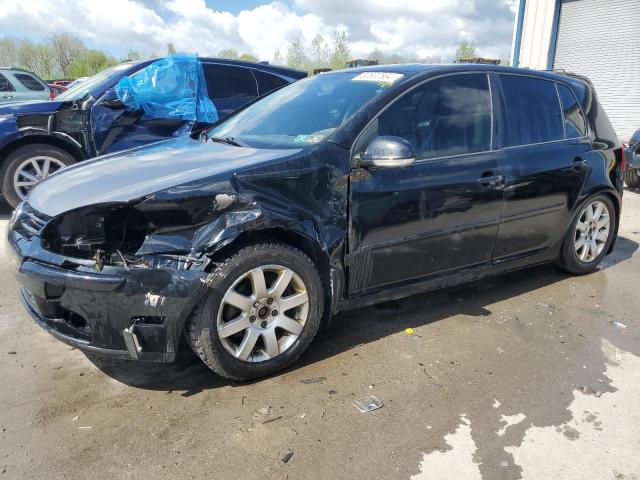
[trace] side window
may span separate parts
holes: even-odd
[[[263,95],[276,89],[288,83],[287,81],[275,75],[267,73],[254,69],[253,72],[257,81],[258,85],[259,95]]]
[[[14,75],[17,80],[26,88],[31,91],[44,91],[46,87],[32,76],[28,74],[22,73],[15,73]]]
[[[0,92],[11,92],[15,91],[15,89],[11,83],[9,81],[4,75],[0,74]]]
[[[252,98],[257,96],[256,82],[250,70],[246,68],[212,64],[203,64],[204,73],[210,98],[215,99]]]
[[[525,145],[551,141],[560,140],[564,138],[562,114],[554,82],[533,77],[512,75],[500,74],[506,107],[505,146]]]
[[[566,86],[562,84],[557,84],[558,89],[558,93],[560,97],[564,118],[565,138],[569,139],[582,137],[586,135],[586,122],[580,107],[576,98],[570,89]]]
[[[370,140],[374,137],[387,135],[403,137],[413,143],[417,159],[424,159],[486,151],[491,150],[491,100],[487,74],[462,74],[442,77],[428,82],[403,96],[382,113],[370,128],[376,129],[376,132],[366,132],[363,138]]]

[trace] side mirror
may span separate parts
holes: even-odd
[[[114,89],[110,89],[105,92],[103,100],[99,103],[104,106],[108,108],[114,109],[118,109],[125,108],[124,104],[118,97]]]
[[[415,162],[415,153],[413,145],[407,140],[401,137],[391,136],[380,136],[373,139],[367,147],[364,153],[360,154],[357,159],[358,166],[363,167],[398,167],[407,166]]]

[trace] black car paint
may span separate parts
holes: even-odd
[[[619,167],[620,146],[590,89],[571,77],[538,72],[534,73],[575,88],[591,125],[588,140],[551,142],[537,146],[536,161],[523,164],[533,147],[501,148],[502,119],[497,115],[493,151],[460,157],[438,158],[399,168],[361,168],[354,164],[352,148],[359,134],[384,106],[412,86],[438,75],[466,71],[530,73],[523,70],[477,66],[377,67],[372,69],[402,72],[407,77],[365,107],[322,144],[303,150],[253,150],[184,137],[79,165],[53,175],[31,192],[25,204],[12,218],[8,238],[13,267],[20,280],[26,306],[39,323],[65,342],[85,348],[128,357],[122,331],[134,325],[143,346],[140,358],[169,362],[174,358],[186,319],[207,288],[207,272],[223,257],[228,247],[252,238],[284,240],[306,251],[318,265],[326,284],[332,312],[468,281],[489,275],[553,260],[558,254],[566,229],[581,206],[595,192],[606,192],[620,211],[622,188]],[[123,257],[80,259],[54,253],[43,246],[42,229],[54,217],[101,205],[127,204],[150,218],[150,231],[130,261]],[[89,322],[90,339],[70,329],[74,320],[65,320],[61,313],[74,312]],[[482,181],[486,173],[503,176],[505,184]]]
[[[155,60],[148,60],[139,62],[132,62],[128,68],[124,68],[113,77],[95,86],[86,97],[76,101],[43,101],[7,103],[0,105],[0,116],[9,115],[7,119],[0,121],[0,165],[13,150],[29,143],[42,143],[57,146],[67,151],[78,161],[129,149],[189,133],[194,129],[203,129],[205,125],[180,120],[153,118],[146,116],[143,111],[108,107],[103,101],[106,92],[114,86],[120,78],[133,74]],[[203,57],[199,60],[204,64],[237,67],[269,73],[289,82],[305,77],[306,73],[287,68],[257,63]],[[220,118],[227,116],[234,110],[251,101],[253,98],[215,99]],[[265,93],[260,91],[256,82],[256,91],[259,96]]]

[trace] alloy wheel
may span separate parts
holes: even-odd
[[[47,156],[35,156],[23,161],[17,168],[15,172],[13,182],[15,192],[22,201],[30,190],[41,181],[56,171],[66,166],[63,162],[53,157]]]
[[[611,225],[610,215],[607,207],[602,201],[595,201],[588,204],[581,213],[576,226],[574,241],[574,246],[577,258],[580,262],[587,263],[593,262],[602,252],[607,242]]]
[[[268,265],[253,269],[241,275],[225,293],[218,310],[217,323],[217,334],[226,351],[239,360],[249,362],[261,362],[275,358],[290,348],[302,332],[309,312],[309,298],[306,286],[300,277],[290,268],[279,265]]]

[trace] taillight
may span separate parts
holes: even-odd
[[[56,96],[54,90],[52,89],[50,89],[49,98],[50,100],[54,100],[55,96]]]
[[[623,143],[622,145],[621,152],[620,169],[623,170],[625,169],[626,165],[625,147]]]

